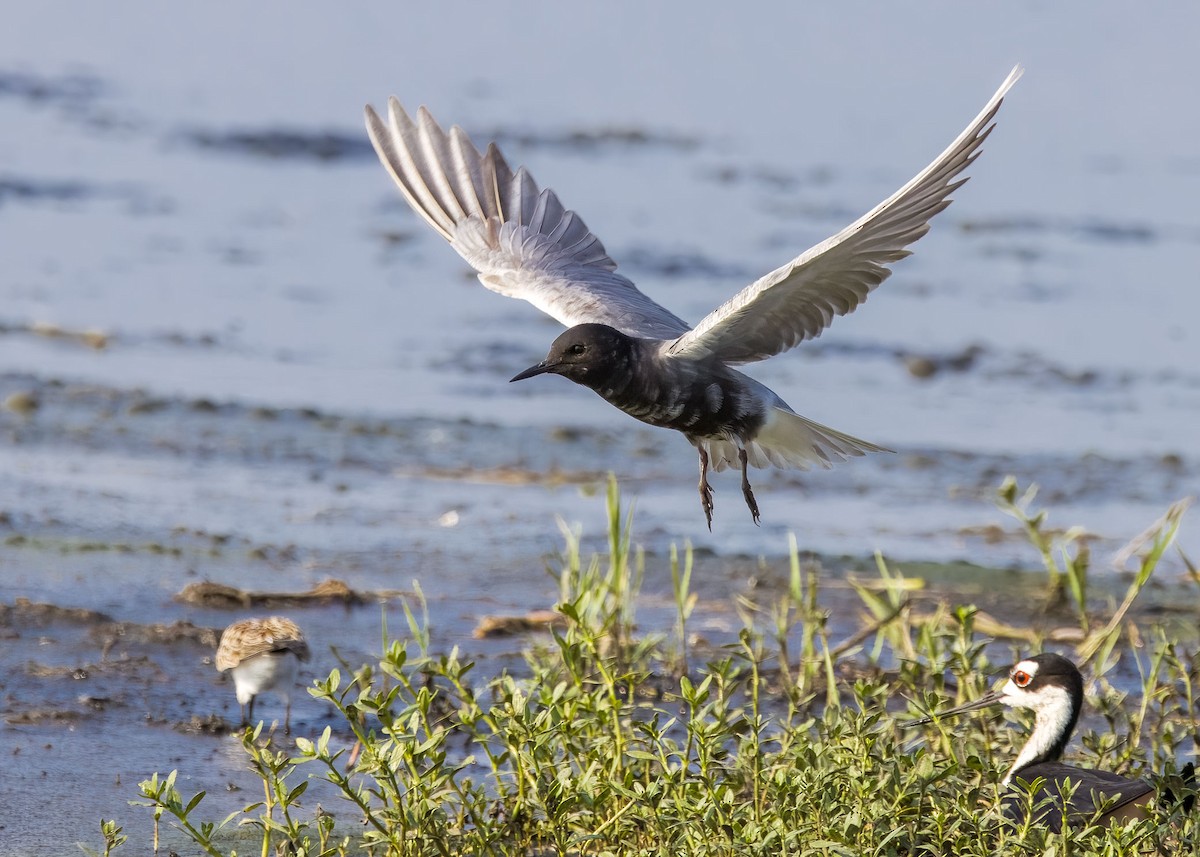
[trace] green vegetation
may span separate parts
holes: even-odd
[[[247,759],[263,780],[264,799],[218,823],[200,821],[203,794],[181,795],[173,774],[142,783],[142,802],[205,853],[336,855],[907,855],[1104,855],[1199,853],[1199,814],[1160,809],[1153,818],[1112,829],[1093,825],[1054,835],[1036,825],[1012,828],[1003,824],[997,783],[1026,733],[986,714],[903,732],[899,721],[985,692],[996,669],[991,657],[1016,653],[982,636],[973,607],[948,605],[917,620],[908,602],[913,583],[879,559],[877,579],[856,585],[868,625],[849,640],[832,641],[820,602],[820,576],[793,552],[788,589],[771,604],[741,603],[743,627],[731,645],[702,652],[688,634],[693,605],[690,551],[672,552],[670,573],[677,604],[675,629],[657,636],[637,636],[635,613],[645,560],[632,546],[615,485],[609,485],[609,555],[583,559],[577,534],[568,531],[558,569],[566,628],[526,654],[527,670],[477,684],[457,651],[433,652],[418,602],[408,613],[407,639],[387,641],[380,663],[347,676],[336,671],[309,691],[338,711],[336,728],[285,751],[256,730],[243,736]],[[1048,569],[1048,605],[1079,626],[1073,655],[1087,673],[1092,724],[1074,761],[1134,775],[1174,774],[1178,756],[1195,750],[1200,656],[1155,627],[1134,628],[1124,620],[1173,540],[1185,506],[1179,503],[1129,548],[1133,572],[1126,601],[1098,616],[1088,604],[1086,542],[1077,531],[1053,535],[1009,482],[998,501],[1021,521]],[[1141,695],[1121,693],[1111,682],[1118,659],[1142,680]],[[304,794],[317,777],[344,799],[320,808]],[[120,844],[120,830],[108,822],[105,853]],[[1041,649],[1037,629],[1022,654]],[[351,732],[361,750],[350,766]]]

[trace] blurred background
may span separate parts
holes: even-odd
[[[0,597],[100,610],[108,619],[221,625],[243,613],[197,609],[172,600],[189,579],[295,591],[332,575],[366,591],[424,588],[440,641],[466,640],[479,615],[554,603],[543,557],[562,546],[556,518],[582,526],[586,544],[603,537],[603,475],[614,472],[635,509],[634,540],[655,555],[684,542],[703,549],[709,575],[727,587],[786,554],[790,532],[805,553],[867,560],[877,550],[898,563],[968,561],[991,569],[1038,563],[991,500],[1005,474],[1039,486],[1054,526],[1084,525],[1097,535],[1096,568],[1179,498],[1197,492],[1199,407],[1200,119],[1194,111],[1200,7],[1181,2],[1132,7],[1116,3],[794,3],[414,4],[338,9],[308,3],[72,4],[49,2],[8,7],[0,34],[0,392]],[[695,490],[695,453],[681,436],[643,426],[562,378],[506,383],[542,355],[560,328],[530,306],[483,290],[458,257],[407,208],[370,149],[362,125],[363,104],[427,105],[443,125],[460,124],[481,148],[491,139],[580,214],[642,291],[693,323],[749,282],[850,223],[917,173],[958,135],[1016,63],[1026,67],[964,189],[870,301],[814,342],[749,369],[808,417],[897,450],[821,473],[752,473],[764,521],[755,528],[730,473],[717,475],[714,532],[706,531]],[[68,678],[33,678],[32,661],[67,668],[99,658],[93,628],[10,624],[3,655],[7,738],[25,763],[0,786],[0,806],[19,807],[0,834],[30,849],[45,782],[82,764],[99,734],[126,747],[110,793],[98,792],[68,836],[85,840],[100,814],[124,814],[133,781],[182,761],[231,779],[238,753],[207,741],[181,752],[177,732],[120,731],[144,707],[181,722],[194,713],[235,713],[232,693],[195,647],[155,656],[158,674],[87,698],[123,699],[124,712],[95,713]],[[380,609],[298,616],[323,652],[331,641],[367,658],[380,641]],[[1200,529],[1185,519],[1181,543],[1200,555]],[[70,725],[33,716],[51,697]]]

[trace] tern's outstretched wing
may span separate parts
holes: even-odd
[[[523,167],[514,172],[493,143],[481,154],[458,126],[445,133],[425,108],[419,110],[414,122],[395,98],[390,99],[386,123],[369,105],[366,109],[366,127],[378,155],[412,208],[440,233],[477,272],[482,283],[493,291],[529,302],[567,326],[590,322],[607,324],[633,336],[671,340],[689,329],[687,324],[640,292],[629,280],[615,272],[616,264],[577,214],[564,208],[552,190],[541,190]]]
[[[955,178],[977,157],[1005,94],[1023,73],[1019,66],[1013,70],[978,116],[938,158],[897,192],[847,228],[750,285],[700,321],[695,329],[683,334],[668,348],[671,355],[697,357],[710,354],[725,362],[735,364],[762,360],[818,336],[838,316],[850,313],[892,272],[885,266],[910,254],[907,247],[928,232],[930,219],[950,204],[950,194],[967,180]]]

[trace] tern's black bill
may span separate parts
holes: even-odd
[[[552,370],[552,367],[543,362],[526,369],[510,379],[510,383],[546,373]]]
[[[992,691],[973,701],[954,708],[939,712],[930,716],[902,723],[900,728],[909,728],[925,724],[945,718],[992,706],[1000,702],[1003,695],[1001,691]]]

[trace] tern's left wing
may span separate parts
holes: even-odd
[[[847,228],[750,285],[703,319],[694,329],[680,335],[668,349],[671,355],[698,357],[712,354],[724,362],[736,364],[762,360],[818,336],[838,316],[850,313],[892,272],[885,266],[910,254],[907,247],[928,232],[930,220],[950,204],[950,194],[967,180],[955,178],[973,162],[993,126],[992,122],[1008,90],[1023,73],[1019,66],[1013,70],[977,117],[935,161],[897,192]]]

